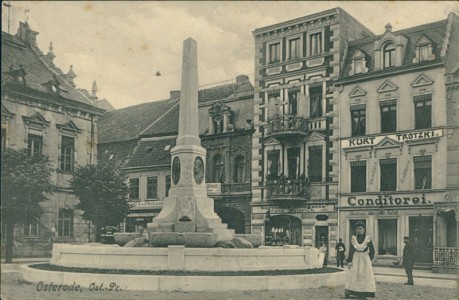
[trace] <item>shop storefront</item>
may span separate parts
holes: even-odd
[[[124,225],[124,232],[143,232],[144,229],[147,228],[147,224],[152,222],[153,218],[158,215],[162,207],[163,201],[142,201],[138,202],[130,202],[130,209],[128,215],[125,220]]]
[[[440,192],[420,193],[413,192],[407,193],[395,192],[391,194],[372,194],[344,195],[340,197],[339,215],[340,223],[339,234],[349,250],[351,236],[354,234],[353,230],[355,222],[360,221],[366,223],[366,233],[371,236],[374,244],[378,263],[391,265],[399,262],[403,252],[403,236],[409,236],[415,249],[415,261],[419,264],[432,264],[435,241],[434,231],[435,227],[435,203],[443,198],[444,193]]]

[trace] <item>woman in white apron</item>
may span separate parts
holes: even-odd
[[[375,297],[376,286],[374,274],[371,261],[374,257],[375,252],[373,244],[369,236],[365,234],[365,224],[359,220],[355,225],[356,234],[351,237],[351,246],[347,260],[350,270],[347,275],[347,280],[345,288],[345,297],[348,298],[352,296],[360,298],[364,298],[368,297],[373,298]]]

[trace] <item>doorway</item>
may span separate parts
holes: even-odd
[[[416,249],[415,253],[415,257],[414,261],[421,263],[433,263],[433,217],[429,216],[422,216],[420,217],[409,217],[409,235],[413,244],[414,249]]]
[[[279,215],[277,216],[271,216],[268,222],[266,222],[265,229],[265,244],[273,246],[292,245],[302,245],[301,232],[301,220],[296,217],[288,215]]]

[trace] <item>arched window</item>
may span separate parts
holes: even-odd
[[[218,182],[223,183],[224,181],[224,166],[223,157],[219,154],[218,154],[214,156],[213,163],[214,168],[213,169],[213,182]]]
[[[246,164],[245,157],[242,155],[238,155],[235,159],[235,163],[234,182],[237,183],[241,183],[245,182],[245,174]]]
[[[383,49],[383,64],[384,68],[395,66],[395,47],[393,43],[389,43],[385,45]]]

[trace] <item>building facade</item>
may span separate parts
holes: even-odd
[[[123,229],[129,232],[142,231],[160,211],[171,184],[171,174],[170,151],[175,145],[178,129],[180,91],[171,91],[170,99],[148,103],[109,112],[100,120],[100,136],[99,151],[105,158],[115,160],[128,173],[131,191],[129,202],[131,208]],[[247,76],[242,75],[237,77],[234,83],[220,85],[199,90],[199,120],[201,144],[207,150],[206,173],[206,180],[208,187],[208,195],[215,200],[215,211],[227,225],[237,233],[250,233],[251,201],[251,183],[250,172],[253,107],[253,88]]]
[[[434,250],[439,246],[456,248],[455,256],[457,260],[457,194],[458,190],[457,173],[456,143],[452,137],[457,130],[457,100],[453,100],[455,91],[453,75],[447,92],[448,65],[458,65],[457,15],[450,14],[448,19],[394,32],[389,23],[382,35],[349,42],[341,76],[335,87],[335,97],[339,103],[339,117],[340,153],[339,172],[340,182],[338,210],[339,218],[339,235],[349,248],[354,222],[359,221],[366,223],[367,231],[374,242],[378,264],[396,264],[402,256],[404,236],[409,236],[414,246],[417,263],[433,264],[434,260],[442,260],[445,253],[434,256]]]
[[[48,201],[41,202],[44,212],[40,219],[31,221],[27,224],[15,226],[14,257],[37,256],[41,257],[50,255],[53,242],[85,242],[93,239],[94,231],[89,222],[83,221],[80,216],[81,212],[74,208],[78,202],[68,185],[75,167],[97,162],[97,119],[105,112],[95,106],[97,97],[75,87],[73,80],[76,76],[72,68],[65,74],[53,64],[54,55],[51,43],[48,54],[43,54],[36,44],[36,37],[38,33],[32,30],[27,23],[21,23],[16,36],[2,32],[2,83],[1,102],[2,148],[27,149],[32,156],[41,153],[49,157],[55,168],[52,179],[57,188]],[[2,238],[2,253],[4,240]]]
[[[335,210],[338,192],[338,163],[339,162],[337,104],[334,99],[333,86],[340,73],[346,41],[373,35],[370,31],[341,9],[337,8],[271,26],[257,29],[253,32],[255,43],[255,75],[254,132],[252,146],[252,232],[263,234],[266,245],[276,245],[291,244],[318,247],[323,243],[327,244],[333,257],[338,231],[338,216]]]

